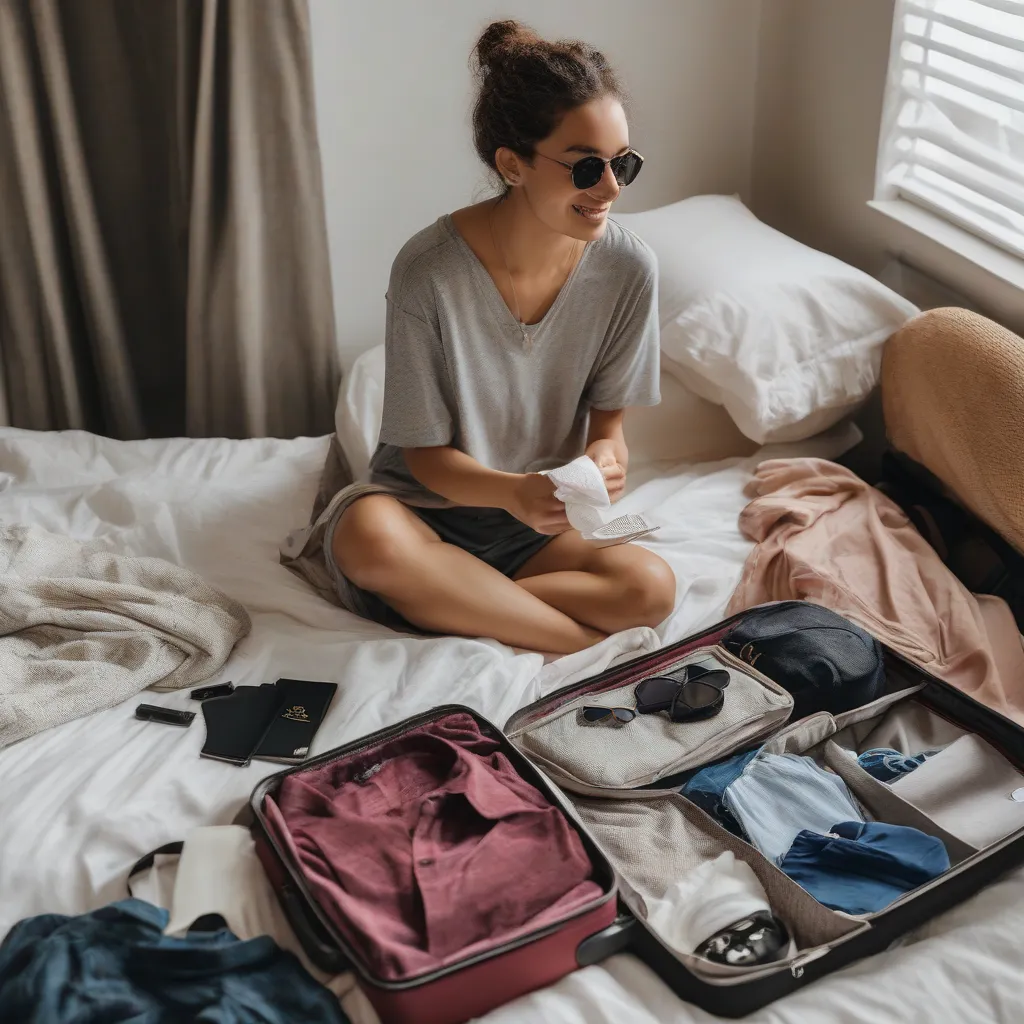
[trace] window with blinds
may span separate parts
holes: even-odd
[[[877,198],[903,198],[924,206],[968,230],[1024,258],[1024,0],[897,0],[888,82],[879,152]]]

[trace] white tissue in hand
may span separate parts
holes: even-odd
[[[610,507],[611,503],[601,471],[589,456],[583,456],[570,463],[545,473],[556,485],[554,496],[565,503],[568,521],[581,535],[584,540],[593,541],[600,546],[619,544],[644,537],[658,529],[643,516],[634,513],[607,520],[604,510]]]
[[[582,503],[598,507],[609,507],[611,503],[601,470],[589,456],[584,455],[567,464],[547,472],[548,477],[556,484],[555,497],[565,502]]]
[[[584,455],[567,464],[545,473],[556,486],[554,496],[565,503],[569,523],[588,540],[594,531],[605,525],[605,518],[599,510],[610,507],[611,503],[601,471],[589,456]]]

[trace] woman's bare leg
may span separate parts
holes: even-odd
[[[426,524],[393,497],[377,494],[358,499],[341,517],[333,539],[333,554],[342,573],[355,585],[376,594],[416,626],[436,632],[491,637],[509,645],[556,653],[570,653],[597,644],[606,634],[599,629],[583,625],[460,548],[444,543]]]
[[[670,567],[657,555],[636,545],[626,544],[601,549],[583,540],[575,530],[555,538],[524,565],[514,578],[520,587],[576,620],[608,633],[642,625],[656,626],[671,614],[675,601],[675,578]]]

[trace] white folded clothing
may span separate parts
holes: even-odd
[[[771,912],[769,900],[757,877],[747,863],[736,859],[732,851],[726,851],[712,861],[706,862],[673,883],[660,900],[647,900],[647,922],[655,929],[662,940],[678,952],[690,955],[707,940],[730,926],[759,911]]]
[[[894,780],[891,785],[892,791],[919,809],[948,832],[979,849],[996,842],[1024,826],[1024,777],[986,741],[974,734],[965,734],[931,757],[911,772]]]
[[[555,497],[565,503],[568,521],[585,539],[606,545],[622,543],[647,535],[657,529],[642,515],[630,514],[608,520],[604,511],[612,506],[601,471],[589,456],[584,455],[563,466],[544,472],[556,486]]]

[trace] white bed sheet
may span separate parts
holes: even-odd
[[[514,652],[492,641],[403,637],[328,605],[277,563],[277,543],[308,514],[325,451],[326,440],[180,440],[119,443],[81,433],[45,434],[0,430],[0,519],[33,523],[82,538],[104,537],[114,549],[164,557],[189,566],[250,608],[254,632],[236,650],[220,679],[246,685],[291,676],[338,681],[340,688],[314,747],[323,750],[440,703],[465,702],[498,723],[578,668],[578,657],[548,662],[536,653]],[[201,824],[229,823],[256,782],[276,766],[256,763],[243,770],[197,757],[205,734],[200,719],[186,730],[135,721],[131,710],[141,700],[188,708],[188,693],[146,695],[0,750],[0,936],[22,917],[45,912],[79,913],[124,896],[125,871],[137,857]],[[1024,874],[1017,872],[918,932],[903,945],[832,976],[750,1018],[763,1022],[1017,1021],[1024,988],[1020,937],[1024,932]],[[735,526],[756,457],[695,467],[635,466],[623,510],[649,512],[664,525],[650,545],[670,561],[678,579],[677,609],[660,631],[672,641],[720,618],[750,547]],[[488,1024],[697,1022],[717,1019],[679,1000],[639,961],[623,954],[492,1013]],[[850,438],[834,436],[762,453],[836,456]],[[654,639],[642,629],[631,640],[641,644]]]

